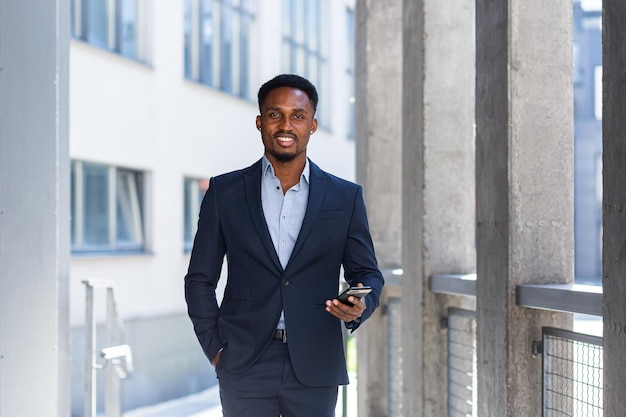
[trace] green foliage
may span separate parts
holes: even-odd
[[[356,372],[357,368],[357,355],[356,338],[354,334],[350,334],[347,339],[346,355],[347,365],[348,372]]]

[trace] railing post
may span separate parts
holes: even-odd
[[[95,350],[95,342],[96,338],[95,329],[94,300],[93,286],[87,281],[83,281],[86,286],[86,301],[85,338],[84,365],[85,379],[84,392],[85,396],[84,401],[84,417],[95,417],[96,407],[96,377],[94,365],[96,357]]]
[[[121,381],[117,374],[115,359],[107,362],[105,377],[105,417],[121,417]],[[108,339],[108,346],[117,346],[121,343],[120,330],[117,322],[116,309],[114,295],[114,289],[110,286],[107,290],[107,319],[106,323]]]
[[[96,370],[105,369],[104,404],[105,417],[121,417],[122,406],[121,401],[121,379],[125,379],[132,371],[132,354],[129,346],[121,344],[123,337],[123,328],[118,316],[113,284],[109,281],[92,279],[83,281],[86,287],[85,354],[84,417],[95,417],[97,408],[96,393]],[[108,346],[100,351],[100,355],[104,360],[103,365],[96,363],[96,335],[97,329],[94,311],[94,304],[95,300],[94,287],[106,288],[107,292],[106,299],[106,339]]]

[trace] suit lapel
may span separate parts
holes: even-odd
[[[257,232],[264,247],[272,261],[279,271],[283,270],[273,244],[271,238],[263,213],[261,199],[261,184],[262,164],[259,160],[244,176],[245,191],[247,203],[252,221]]]
[[[325,181],[326,177],[319,167],[309,160],[310,166],[310,182],[308,202],[306,211],[303,223],[287,266],[300,250],[304,241],[308,235],[320,209],[322,204],[325,187]]]

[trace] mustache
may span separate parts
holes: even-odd
[[[296,136],[295,134],[290,132],[285,132],[281,131],[272,135],[272,138],[283,137],[297,138],[297,134]]]

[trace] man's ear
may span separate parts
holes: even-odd
[[[261,119],[260,115],[257,115],[256,120],[256,126],[257,130],[261,131]]]
[[[316,132],[317,128],[317,119],[315,118],[313,118],[313,121],[312,121],[310,133],[312,134]]]

